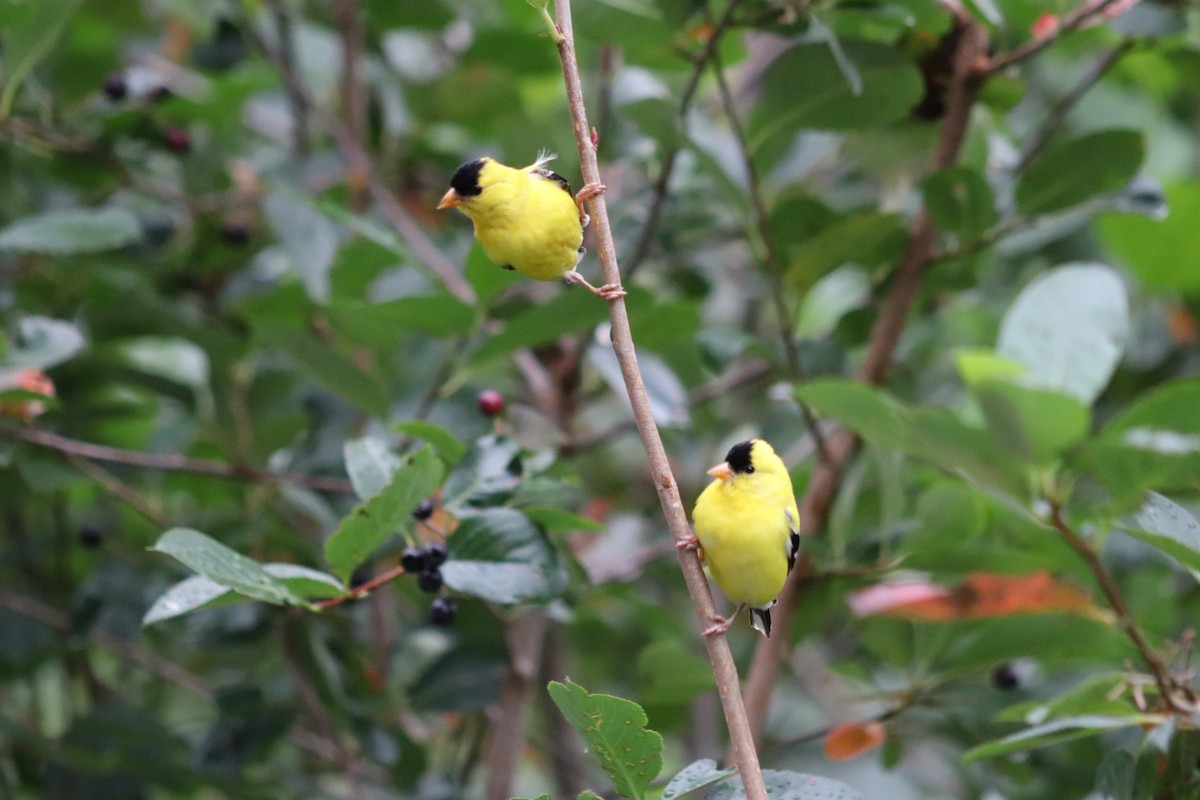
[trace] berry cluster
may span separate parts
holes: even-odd
[[[425,593],[434,594],[440,591],[443,585],[443,579],[439,567],[447,561],[448,553],[444,544],[433,543],[423,547],[408,547],[401,553],[401,564],[407,573],[416,574],[418,588]],[[430,621],[435,625],[447,626],[453,623],[456,613],[456,606],[451,598],[437,597],[431,605]]]

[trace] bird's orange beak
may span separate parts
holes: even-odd
[[[726,481],[731,480],[734,476],[734,471],[727,462],[723,462],[708,470],[707,474],[713,477]]]
[[[445,194],[437,206],[438,210],[460,206],[463,199],[455,189],[451,188]]]

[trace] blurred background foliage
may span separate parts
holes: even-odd
[[[463,218],[433,211],[457,164],[480,154],[523,165],[547,147],[576,188],[580,175],[556,51],[537,12],[522,0],[42,0],[0,0],[0,306],[4,314],[0,443],[0,796],[8,798],[433,798],[567,795],[611,785],[547,698],[546,681],[564,678],[639,702],[665,740],[666,778],[697,757],[721,758],[725,733],[707,664],[608,342],[604,304],[580,290],[523,281],[486,262]],[[641,366],[687,504],[732,442],[764,435],[783,453],[802,495],[819,450],[798,396],[821,421],[822,441],[842,422],[864,438],[808,548],[800,599],[761,742],[763,765],[835,777],[869,798],[1200,797],[1190,656],[1200,570],[1197,312],[1200,308],[1200,13],[1188,2],[1105,3],[1061,38],[1056,29],[1083,6],[1062,0],[977,0],[964,8],[1001,56],[1045,37],[1051,45],[984,79],[955,165],[933,172],[960,23],[934,0],[587,0],[574,9],[576,39]],[[883,393],[852,383],[923,208],[938,230]],[[402,552],[451,533],[437,592],[395,572]],[[1179,697],[1168,701],[1125,624],[1140,630]],[[729,636],[744,674],[759,642],[740,625]],[[866,738],[847,745],[830,728],[858,720]],[[926,592],[918,611],[888,593],[899,585]]]

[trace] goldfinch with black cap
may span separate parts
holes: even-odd
[[[706,563],[711,576],[727,597],[739,607],[727,618],[717,618],[703,633],[708,636],[727,631],[742,608],[748,606],[751,626],[767,637],[772,629],[770,611],[794,563],[799,545],[798,511],[789,474],[785,465],[768,442],[760,438],[735,444],[728,452],[725,461],[707,471],[715,479],[700,495],[692,512],[696,536],[680,542],[677,547],[697,549]]]
[[[587,184],[573,199],[567,180],[543,166],[556,156],[542,153],[532,165],[519,169],[512,168],[486,157],[464,163],[456,171],[437,209],[457,208],[473,221],[476,238],[490,259],[505,268],[514,270],[530,278],[547,281],[560,279],[579,284],[603,299],[611,300],[626,295],[619,285],[592,286],[576,271],[585,251],[582,246],[583,232],[589,219],[583,208],[584,204],[606,190],[601,184]]]

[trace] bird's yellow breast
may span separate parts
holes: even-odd
[[[705,489],[697,500],[693,513],[696,535],[702,545],[711,576],[731,601],[756,606],[767,605],[778,595],[787,577],[791,529],[787,516],[789,509],[795,519],[795,503],[790,484],[782,481],[752,481],[740,476],[730,484],[717,479]]]
[[[480,173],[482,192],[461,208],[473,221],[477,239],[490,259],[503,266],[510,266],[526,276],[541,280],[556,280],[576,266],[583,233],[573,196],[556,182],[524,170],[513,169],[490,161]]]

